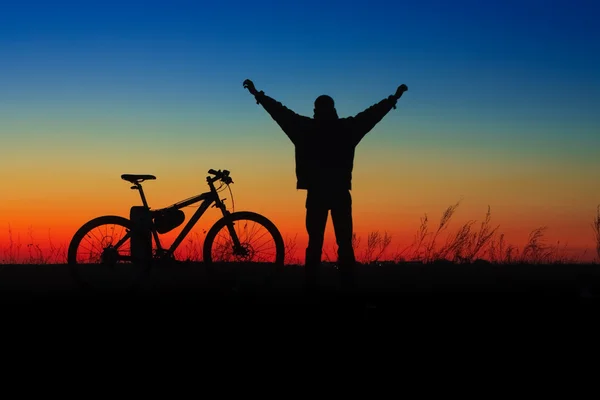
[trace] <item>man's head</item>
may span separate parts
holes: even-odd
[[[338,117],[334,101],[330,96],[326,95],[321,95],[315,100],[314,105],[314,119],[337,119]]]

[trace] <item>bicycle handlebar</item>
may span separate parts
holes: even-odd
[[[217,171],[213,169],[209,169],[208,173],[216,176],[213,178],[207,177],[207,179],[213,181],[213,182],[220,179],[221,180],[226,184],[233,183],[233,180],[229,177],[230,171],[226,170],[220,171],[222,170]]]

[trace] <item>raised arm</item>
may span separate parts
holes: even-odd
[[[260,104],[293,142],[294,142],[302,124],[307,118],[296,113],[283,105],[283,104],[268,96],[262,91],[257,91],[252,81],[247,78],[242,85],[254,96],[258,104]]]
[[[363,137],[375,127],[392,108],[396,109],[396,104],[398,100],[408,88],[404,83],[397,88],[396,94],[391,95],[354,116],[347,118],[353,126],[353,134],[355,143],[358,144]]]

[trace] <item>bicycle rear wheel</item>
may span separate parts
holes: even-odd
[[[130,246],[131,221],[121,216],[101,216],[87,222],[76,231],[70,243],[68,250],[68,261],[70,273],[72,277],[80,287],[89,290],[95,290],[110,291],[114,290],[123,291],[136,289],[145,277],[150,273],[151,262],[132,262]]]
[[[249,286],[260,287],[272,284],[274,278],[284,265],[284,241],[277,227],[267,218],[257,213],[246,211],[239,211],[231,214],[218,220],[207,233],[203,247],[203,260],[209,272],[214,276],[218,273],[222,275],[228,273],[236,277],[237,285],[243,281]],[[237,249],[229,230],[231,226],[240,244]]]

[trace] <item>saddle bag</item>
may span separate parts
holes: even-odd
[[[154,226],[157,232],[161,234],[167,233],[180,226],[185,220],[185,213],[179,209],[173,207],[163,210],[154,212]]]

